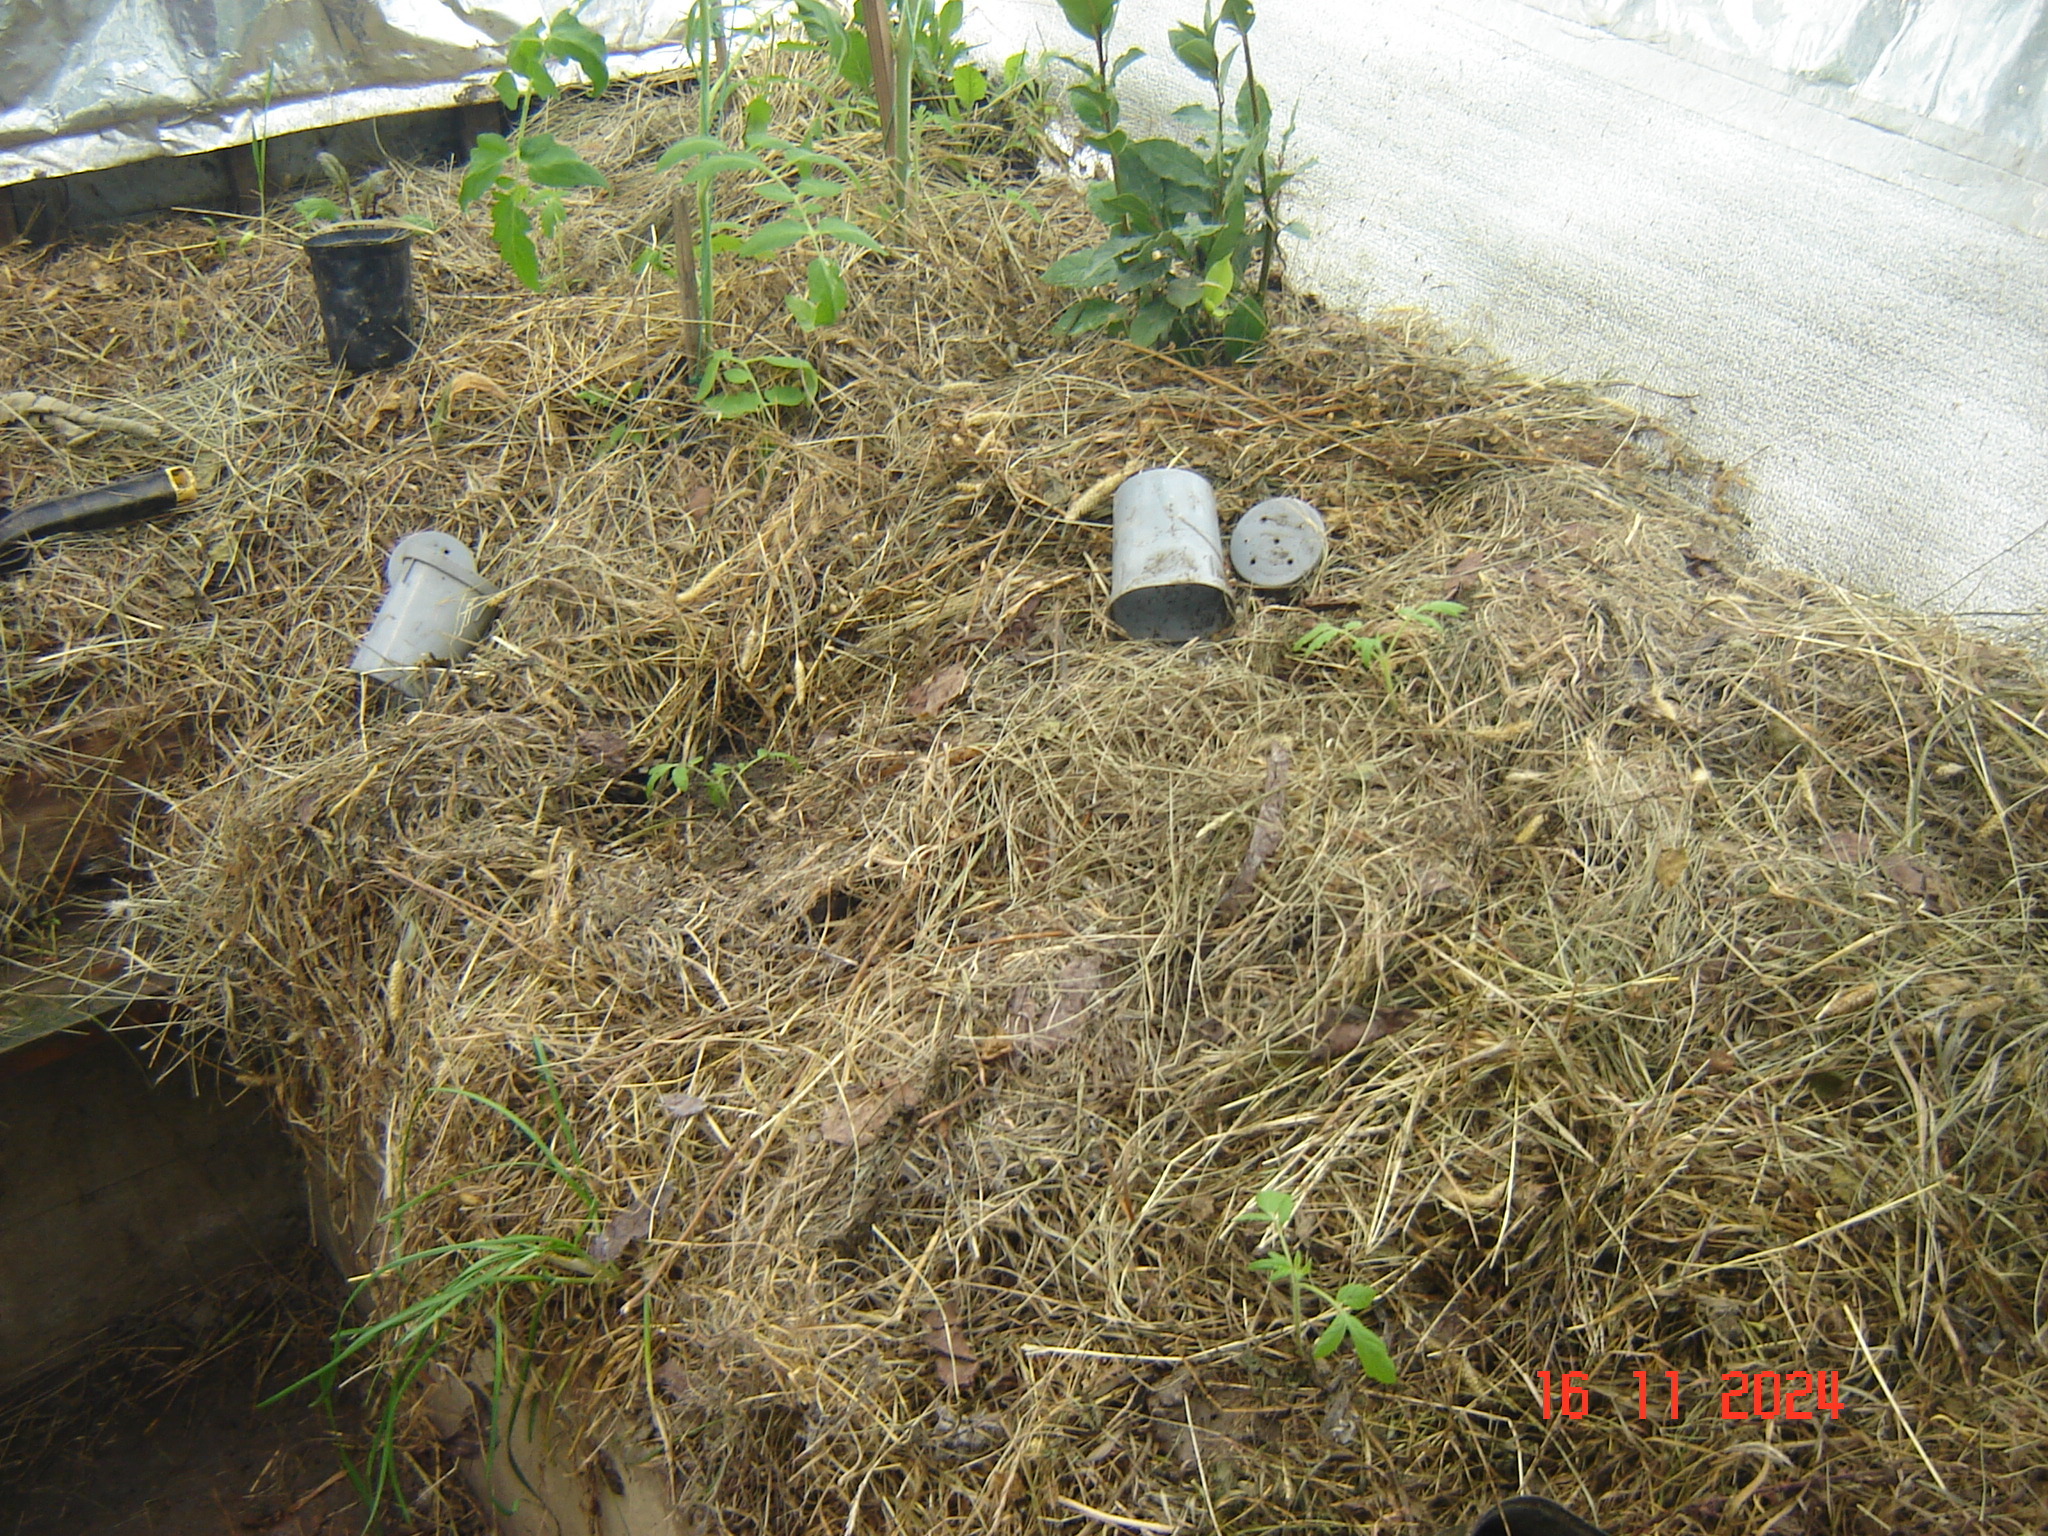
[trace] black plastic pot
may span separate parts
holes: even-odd
[[[416,347],[412,298],[412,231],[402,225],[350,225],[317,233],[306,240],[305,249],[312,269],[329,362],[360,374],[393,366],[411,357]]]
[[[1506,1500],[1479,1518],[1471,1527],[1468,1536],[1606,1536],[1600,1529],[1553,1501],[1535,1496],[1517,1496]]]

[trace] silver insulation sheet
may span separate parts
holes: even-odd
[[[211,150],[270,136],[481,98],[509,37],[544,11],[540,0],[491,5],[456,0],[0,0],[0,187],[42,176],[99,169],[163,155]],[[620,74],[662,69],[679,62],[689,0],[588,0],[580,14],[606,38]]]

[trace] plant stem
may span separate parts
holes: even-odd
[[[1262,146],[1257,161],[1260,203],[1263,215],[1257,283],[1254,292],[1262,306],[1277,253],[1278,221],[1274,198],[1269,186],[1268,148]],[[1248,35],[1240,33],[1240,41],[1246,73],[1247,88],[1253,108],[1253,120],[1249,128],[1255,132],[1267,122],[1269,115],[1264,106],[1257,82]]]
[[[882,141],[893,160],[896,137],[895,118],[896,111],[894,54],[886,0],[859,0],[859,17],[869,42],[871,84],[876,100]]]
[[[697,265],[697,230],[691,207],[691,189],[678,188],[673,199],[672,234],[677,253],[676,268],[680,304],[684,322],[684,344],[686,356],[693,368],[701,365],[708,352],[708,319],[702,306]]]
[[[695,310],[693,338],[686,344],[694,363],[701,364],[710,353],[715,317],[715,279],[712,229],[715,213],[712,177],[707,176],[698,182],[696,228],[691,232],[693,249],[686,258],[681,244],[683,231],[678,231],[677,263],[680,270],[689,261],[696,262],[696,275],[686,290],[685,303]],[[722,69],[715,74],[714,9],[721,0],[698,0],[696,38],[699,67],[699,135],[706,138],[712,136],[717,114],[714,96]]]
[[[920,15],[930,0],[899,0],[899,32],[896,42],[896,139],[891,151],[897,168],[899,206],[907,209],[912,175],[912,145],[911,122],[914,110],[915,58]]]

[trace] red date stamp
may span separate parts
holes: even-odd
[[[1730,1371],[1722,1373],[1721,1420],[1812,1421],[1822,1414],[1838,1419],[1843,1406],[1838,1371],[1795,1371],[1787,1373]],[[1543,1418],[1583,1419],[1593,1406],[1589,1373],[1568,1370],[1554,1383],[1552,1371],[1536,1372]],[[1682,1421],[1681,1378],[1678,1371],[1665,1371],[1659,1381],[1649,1371],[1635,1371],[1637,1418]]]

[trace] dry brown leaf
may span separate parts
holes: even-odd
[[[917,1107],[923,1098],[919,1088],[900,1080],[889,1080],[874,1089],[851,1093],[827,1106],[821,1118],[819,1135],[826,1141],[838,1145],[856,1147],[875,1138],[899,1112]]]
[[[1874,858],[1876,851],[1876,840],[1867,833],[1830,830],[1823,835],[1822,843],[1824,855],[1834,862],[1842,864],[1864,864]]]
[[[927,1311],[921,1314],[925,1329],[921,1341],[934,1357],[934,1370],[941,1384],[950,1390],[959,1390],[971,1384],[979,1374],[979,1358],[970,1341],[956,1303],[948,1301],[940,1309]]]
[[[1721,1075],[1738,1070],[1740,1061],[1727,1049],[1716,1049],[1708,1055],[1703,1069],[1710,1075]]]
[[[1042,1002],[1031,988],[1020,986],[1012,992],[1006,1024],[1007,1043],[1025,1056],[1047,1056],[1072,1043],[1078,1037],[1080,1024],[1103,990],[1102,963],[1098,956],[1084,951],[1069,958],[1055,980],[1050,1001]]]
[[[1960,900],[1953,884],[1945,874],[1903,853],[1895,853],[1880,861],[1879,869],[1910,898],[1917,900],[1922,910],[1939,915],[1950,915],[1960,907]]]
[[[1511,1188],[1510,1180],[1504,1178],[1483,1190],[1474,1190],[1466,1187],[1447,1174],[1440,1174],[1431,1192],[1438,1201],[1468,1215],[1486,1214],[1499,1209],[1508,1199]]]
[[[905,706],[915,716],[932,716],[941,712],[965,691],[970,676],[965,663],[954,662],[940,668],[923,683],[911,689],[905,697]]]
[[[576,743],[579,749],[596,758],[606,767],[614,771],[623,772],[633,767],[635,755],[629,741],[617,731],[591,729],[578,732]]]
[[[1487,566],[1489,557],[1484,550],[1474,549],[1464,555],[1448,574],[1445,596],[1453,600],[1461,598]]]
[[[451,411],[458,396],[467,393],[483,394],[499,400],[507,400],[511,398],[507,391],[488,375],[474,371],[457,372],[444,389],[441,398],[441,410],[444,415]]]
[[[1047,595],[1043,590],[1032,594],[1019,605],[996,638],[995,644],[1004,651],[1014,651],[1029,643],[1038,633],[1037,615]]]
[[[668,1114],[679,1120],[688,1119],[704,1112],[708,1107],[708,1102],[697,1094],[686,1092],[662,1094],[658,1100],[660,1107]]]
[[[656,1386],[664,1395],[675,1401],[684,1401],[690,1392],[691,1382],[688,1371],[679,1363],[671,1359],[656,1367],[653,1373],[653,1379]]]
[[[626,1206],[613,1214],[604,1227],[591,1241],[589,1251],[590,1258],[599,1264],[610,1263],[623,1257],[632,1246],[650,1235],[655,1217],[668,1202],[668,1191],[664,1189],[654,1196],[638,1196]]]
[[[1879,997],[1881,989],[1877,984],[1866,983],[1838,990],[1820,1009],[1815,1016],[1816,1022],[1863,1011],[1873,1005]]]
[[[697,518],[711,512],[715,502],[715,494],[709,485],[700,484],[692,488],[684,498],[683,508],[688,517]]]
[[[1185,1472],[1200,1469],[1211,1478],[1262,1437],[1267,1425],[1252,1394],[1240,1387],[1218,1386],[1213,1392],[1194,1380],[1191,1372],[1182,1367],[1153,1390],[1151,1397],[1154,1436]]]
[[[1311,1049],[1308,1058],[1310,1064],[1337,1060],[1357,1048],[1406,1028],[1422,1016],[1418,1010],[1404,1008],[1384,1008],[1370,1011],[1352,1008],[1341,1011],[1327,1026],[1323,1035]]]
[[[1264,792],[1244,861],[1212,917],[1210,926],[1221,926],[1233,920],[1247,903],[1261,869],[1280,845],[1284,831],[1286,785],[1291,765],[1291,752],[1283,741],[1275,744],[1269,750]]]
[[[1683,848],[1667,847],[1659,850],[1655,858],[1654,873],[1657,884],[1667,890],[1675,887],[1684,876],[1688,863],[1688,854]]]

